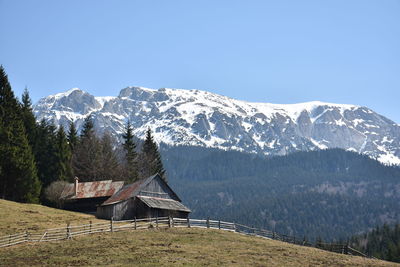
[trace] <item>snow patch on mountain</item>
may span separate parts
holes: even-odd
[[[253,103],[238,100],[204,91],[163,88],[157,90],[143,87],[128,87],[121,90],[118,96],[97,97],[77,88],[40,99],[34,107],[34,111],[38,119],[52,120],[57,124],[67,127],[70,121],[74,121],[79,130],[85,117],[92,116],[96,127],[100,132],[109,132],[118,137],[122,134],[126,121],[130,120],[134,127],[134,132],[139,138],[143,138],[147,128],[153,129],[155,141],[173,145],[192,145],[234,150],[267,155],[282,155],[296,151],[332,148],[341,148],[365,154],[385,163],[400,164],[400,126],[388,119],[365,107],[353,105],[328,103],[316,101],[294,104]]]

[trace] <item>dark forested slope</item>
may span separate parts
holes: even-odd
[[[351,245],[355,247],[360,250],[365,251],[369,255],[371,255],[377,258],[383,259],[396,262],[400,262],[400,224],[390,226],[386,224],[381,227],[377,227],[373,230],[369,232],[365,233],[361,235],[355,236],[351,239]]]
[[[296,153],[286,156],[267,159],[249,154],[194,147],[163,148],[163,158],[170,182],[187,205],[193,210],[192,217],[210,217],[239,222],[299,236],[306,236],[311,239],[319,237],[327,240],[340,239],[370,229],[376,225],[400,221],[400,168],[385,166],[368,157],[338,149]]]

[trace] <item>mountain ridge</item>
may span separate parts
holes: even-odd
[[[163,88],[157,90],[143,87],[126,87],[115,97],[97,97],[77,88],[40,99],[33,107],[37,119],[53,120],[56,124],[68,127],[69,121],[74,121],[78,129],[82,126],[84,118],[90,114],[93,118],[97,129],[101,132],[107,131],[116,136],[120,136],[123,131],[125,123],[129,119],[135,128],[134,134],[142,139],[148,127],[153,130],[155,140],[170,145],[192,145],[261,154],[268,156],[283,155],[297,151],[304,151],[329,148],[340,148],[365,154],[387,164],[400,164],[400,125],[378,114],[367,107],[345,104],[338,104],[316,101],[293,104],[279,104],[247,102],[208,92],[195,89],[191,90]]]

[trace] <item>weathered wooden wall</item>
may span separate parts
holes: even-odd
[[[143,188],[140,191],[138,195],[145,196],[156,197],[168,199],[172,199],[177,201],[181,201],[180,200],[174,192],[163,183],[159,179],[158,177],[154,179],[148,184]]]
[[[134,196],[130,198],[117,203],[102,206],[98,206],[96,216],[102,219],[127,220],[135,218],[143,218],[165,216],[169,216],[183,218],[187,218],[189,213],[179,211],[158,209],[150,208],[139,199]],[[179,197],[158,177],[153,179],[139,191],[136,195],[141,196],[156,197],[158,198],[171,199],[176,201],[180,201]]]

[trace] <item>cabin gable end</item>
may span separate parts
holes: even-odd
[[[144,196],[160,198],[176,200],[177,201],[181,201],[174,191],[172,190],[162,178],[157,175],[157,176],[152,179],[140,189],[137,195]]]

